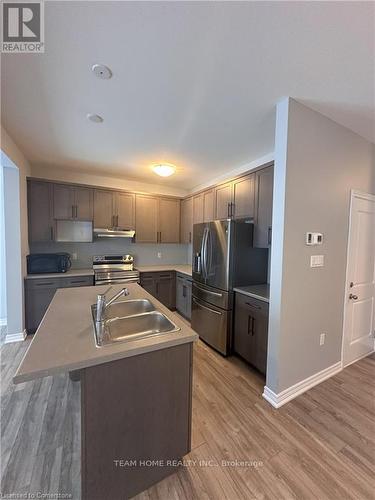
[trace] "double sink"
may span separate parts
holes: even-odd
[[[152,336],[175,332],[181,330],[167,316],[156,309],[152,302],[147,299],[129,299],[116,301],[106,307],[103,322],[96,322],[96,304],[91,306],[93,319],[96,346],[101,347],[121,342],[131,341],[141,339]]]

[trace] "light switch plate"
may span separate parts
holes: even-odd
[[[310,267],[323,267],[324,265],[324,255],[312,255],[310,258]]]

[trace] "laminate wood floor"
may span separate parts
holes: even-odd
[[[185,465],[176,468],[176,473],[138,496],[136,500],[203,499],[300,499],[338,499],[371,500],[375,498],[375,391],[374,386],[375,356],[371,355],[346,369],[278,410],[273,409],[261,396],[264,383],[262,377],[238,359],[233,357],[225,359],[200,342],[195,347],[194,371],[192,451],[185,459]],[[19,494],[67,494],[74,500],[80,499],[80,384],[71,382],[64,374],[14,386],[12,377],[28,345],[28,341],[22,343],[3,345],[2,350],[1,371],[2,495]]]

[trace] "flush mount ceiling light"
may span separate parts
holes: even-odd
[[[112,71],[107,66],[100,64],[94,64],[91,69],[95,76],[102,79],[110,79],[112,76]]]
[[[99,115],[95,114],[89,114],[91,113],[87,114],[87,119],[95,123],[101,123],[103,122],[103,118]]]
[[[155,164],[152,166],[152,170],[158,175],[163,177],[167,177],[175,173],[176,169],[177,168],[173,165],[169,164],[162,163],[164,164]]]

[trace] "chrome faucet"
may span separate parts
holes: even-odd
[[[106,294],[113,287],[109,287],[104,294],[98,294],[97,299],[96,318],[96,322],[99,323],[103,323],[104,319],[104,315],[106,308],[123,295],[128,297],[129,293],[129,292],[127,288],[122,289],[110,299],[111,300],[106,301]]]

